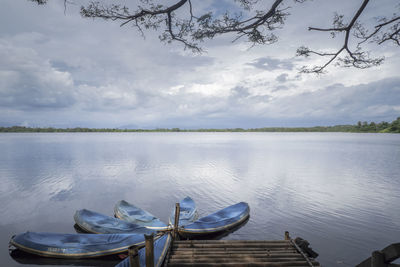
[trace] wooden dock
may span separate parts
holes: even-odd
[[[172,267],[179,266],[240,266],[264,266],[275,267],[286,266],[284,267],[295,266],[307,267],[314,266],[321,266],[318,262],[309,259],[292,240],[266,241],[230,240],[195,240],[179,241],[175,240],[165,262],[164,266]]]

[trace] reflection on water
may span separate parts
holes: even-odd
[[[0,211],[3,215],[0,224],[0,260],[8,266],[21,266],[8,255],[7,243],[11,235],[29,230],[55,232],[74,233],[73,215],[76,210],[85,208],[113,216],[113,205],[119,200],[124,199],[151,212],[166,221],[176,202],[189,194],[196,202],[201,216],[214,212],[229,205],[242,201],[248,202],[251,209],[251,218],[245,226],[223,238],[228,239],[283,239],[284,231],[288,230],[293,237],[300,236],[310,241],[312,247],[320,254],[319,261],[326,266],[352,266],[369,256],[372,251],[400,240],[400,135],[378,134],[302,133],[67,133],[43,134],[0,134]]]
[[[14,250],[9,254],[14,260],[24,266],[29,265],[34,265],[57,266],[63,265],[74,266],[94,266],[113,267],[119,263],[122,259],[117,256],[106,256],[98,258],[90,259],[62,259],[62,260],[54,258],[50,258],[42,257],[26,253],[20,250]]]

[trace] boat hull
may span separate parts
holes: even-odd
[[[228,231],[236,227],[245,222],[248,218],[250,213],[250,209],[248,204],[244,202],[240,202],[209,215],[201,218],[195,222],[179,228],[178,232],[180,236],[188,238],[193,237],[200,236],[217,234],[224,231]]]
[[[47,233],[27,232],[25,233],[19,234],[11,238],[10,245],[29,253],[41,256],[57,258],[73,258],[77,259],[98,257],[103,256],[117,254],[126,252],[130,246],[134,246],[143,247],[145,240],[144,235],[138,234],[67,234]]]
[[[83,230],[90,233],[103,234],[131,233],[138,234],[149,234],[154,233],[157,231],[149,229],[145,227],[124,221],[119,219],[104,215],[99,213],[84,209],[76,211],[74,217],[75,223]]]
[[[135,206],[123,200],[121,200],[115,205],[114,210],[115,217],[122,220],[154,230],[164,230],[168,228],[168,226],[156,217],[150,213]]]
[[[180,213],[178,225],[180,226],[184,226],[192,223],[197,220],[198,216],[197,208],[193,199],[189,197],[186,197],[179,202],[180,206]],[[174,225],[175,217],[175,210],[172,211],[169,221],[171,225]]]

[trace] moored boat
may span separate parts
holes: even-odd
[[[49,233],[27,232],[13,236],[10,241],[10,245],[29,253],[41,256],[59,258],[87,258],[103,256],[122,253],[127,251],[130,246],[136,246],[140,247],[144,246],[145,238],[143,234],[67,234]]]
[[[201,218],[194,222],[185,226],[180,226],[178,229],[178,233],[182,236],[187,238],[199,236],[204,235],[208,235],[215,234],[220,232],[227,231],[234,228],[242,223],[249,217],[250,209],[248,204],[244,202],[239,203],[235,204],[216,212],[209,215]]]
[[[155,233],[157,231],[150,229],[146,228],[146,227],[128,222],[99,213],[84,209],[76,211],[74,217],[75,223],[83,230],[90,233],[103,234],[122,233],[147,234]]]
[[[180,213],[178,225],[183,226],[194,222],[198,218],[198,214],[197,209],[195,203],[193,199],[189,197],[186,197],[179,202],[180,206]],[[171,214],[169,221],[171,225],[174,225],[175,217],[175,209]]]
[[[121,200],[115,205],[114,210],[115,217],[125,221],[151,229],[156,230],[164,230],[168,228],[168,226],[156,217],[150,213],[131,204],[124,200]]]

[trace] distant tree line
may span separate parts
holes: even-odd
[[[0,127],[0,132],[344,132],[367,133],[400,133],[400,117],[390,123],[388,122],[382,122],[378,123],[372,122],[369,123],[365,121],[363,122],[359,121],[356,125],[344,125],[326,126],[304,127],[274,127],[252,128],[247,129],[239,128],[230,128],[220,129],[216,128],[206,129],[191,129],[169,128],[143,129],[129,129],[107,128],[83,128],[79,127],[71,128],[57,128],[49,127],[45,128],[17,126],[7,127]]]

